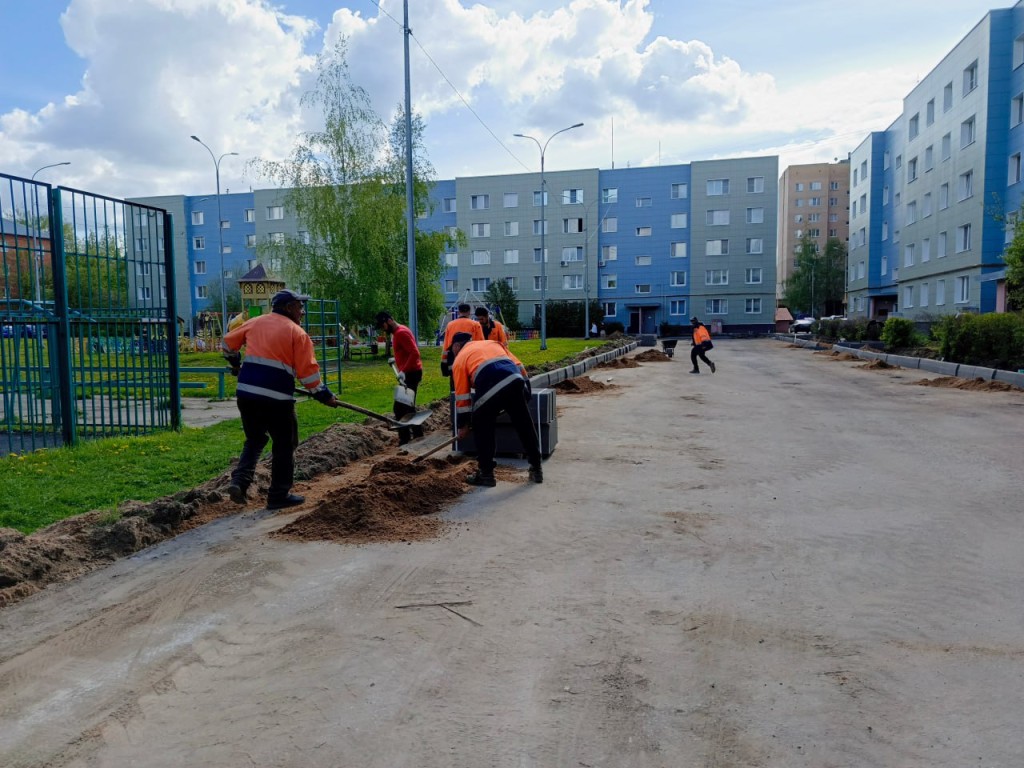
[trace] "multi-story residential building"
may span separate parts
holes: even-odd
[[[620,322],[632,332],[655,332],[662,323],[685,325],[692,314],[734,332],[766,331],[774,327],[778,158],[762,157],[698,162],[686,165],[610,170],[586,169],[545,173],[543,214],[539,173],[465,177],[437,182],[432,191],[432,207],[416,221],[422,229],[462,231],[465,245],[444,255],[446,267],[441,287],[449,304],[468,291],[481,294],[496,280],[508,282],[519,298],[519,321],[531,326],[542,309],[542,280],[546,280],[545,299],[600,302],[599,322]],[[257,263],[257,244],[310,236],[284,203],[284,190],[258,190],[249,193],[221,195],[221,219],[218,233],[215,195],[141,198],[136,201],[172,212],[178,268],[178,315],[191,318],[204,311],[216,311],[222,260],[228,290]],[[264,266],[271,275],[282,272],[272,255]],[[420,329],[424,336],[432,331],[432,319],[423,318]],[[218,234],[223,238],[223,252],[218,254]]]
[[[885,131],[871,134],[850,156],[850,236],[848,270],[848,313],[880,319],[892,314],[919,320],[950,313],[999,311],[1005,307],[1005,267],[1002,257],[1007,233],[1006,218],[1012,219],[1021,202],[1021,160],[1024,142],[1024,0],[1013,7],[989,12],[905,98],[903,112]]]
[[[850,230],[850,172],[848,159],[837,163],[822,163],[788,166],[779,181],[779,220],[777,240],[777,297],[782,298],[786,281],[793,273],[796,255],[805,234],[822,253],[828,240],[834,237],[847,244]]]

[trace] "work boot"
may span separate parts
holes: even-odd
[[[691,374],[700,374],[700,372],[698,369],[694,369],[689,372]]]
[[[530,466],[528,474],[529,481],[538,484],[543,483],[543,475],[542,468],[538,466],[536,467]]]
[[[287,496],[277,499],[268,499],[266,508],[269,510],[277,510],[299,505],[305,502],[305,497],[297,494],[288,494]]]
[[[712,373],[714,374],[716,371],[716,366],[714,362],[710,362],[709,365]]]
[[[466,477],[466,483],[472,486],[487,487],[496,487],[496,478],[491,474],[484,474],[479,471],[472,473]]]
[[[244,505],[247,501],[246,494],[247,489],[239,484],[233,482],[228,486],[227,491],[228,495],[233,502],[240,505]]]

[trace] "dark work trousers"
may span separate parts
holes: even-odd
[[[495,392],[480,406],[475,405],[472,414],[472,429],[477,452],[478,469],[482,475],[492,475],[496,464],[494,460],[496,449],[496,420],[502,411],[508,414],[522,445],[531,467],[541,468],[541,457],[538,434],[529,412],[525,383],[513,380]]]
[[[237,403],[240,412],[245,439],[242,452],[237,465],[232,474],[232,483],[246,490],[253,480],[256,466],[269,439],[272,443],[272,459],[271,482],[268,494],[268,499],[284,499],[288,494],[293,484],[294,470],[294,451],[298,444],[298,425],[293,401],[275,401],[238,398]]]
[[[711,361],[706,357],[704,345],[702,343],[701,345],[692,347],[690,355],[693,368],[696,372],[699,368],[697,361],[698,357],[709,367],[711,366]]]
[[[415,426],[411,427],[401,427],[397,430],[399,441],[399,445],[403,445],[409,442],[411,438],[418,438],[423,437],[424,433],[422,426]],[[423,374],[422,370],[416,370],[405,373],[405,386],[410,389],[416,392],[419,384],[422,380]],[[404,415],[411,414],[416,412],[415,405],[411,406],[400,403],[396,400],[393,405],[394,414],[396,419],[400,419]]]

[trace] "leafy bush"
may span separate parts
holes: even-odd
[[[614,333],[625,333],[625,327],[623,323],[618,321],[612,321],[605,324],[605,330],[607,335],[610,335]]]
[[[661,322],[659,329],[661,337],[674,337],[678,336],[687,337],[691,335],[691,325],[685,325],[671,324],[667,322]]]
[[[938,341],[940,354],[944,359],[954,362],[1013,370],[1024,367],[1024,313],[993,313],[983,315],[967,314],[945,317],[933,326],[932,333]]]
[[[889,317],[886,321],[882,329],[880,336],[887,350],[904,349],[915,345],[917,334],[913,321],[906,318]]]

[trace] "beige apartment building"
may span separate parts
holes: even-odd
[[[849,160],[835,163],[823,163],[788,166],[779,180],[779,214],[777,236],[777,282],[776,286],[777,298],[782,298],[785,282],[794,270],[796,251],[803,236],[807,233],[822,252],[828,239],[833,237],[848,243],[849,233],[849,203],[850,171]]]

